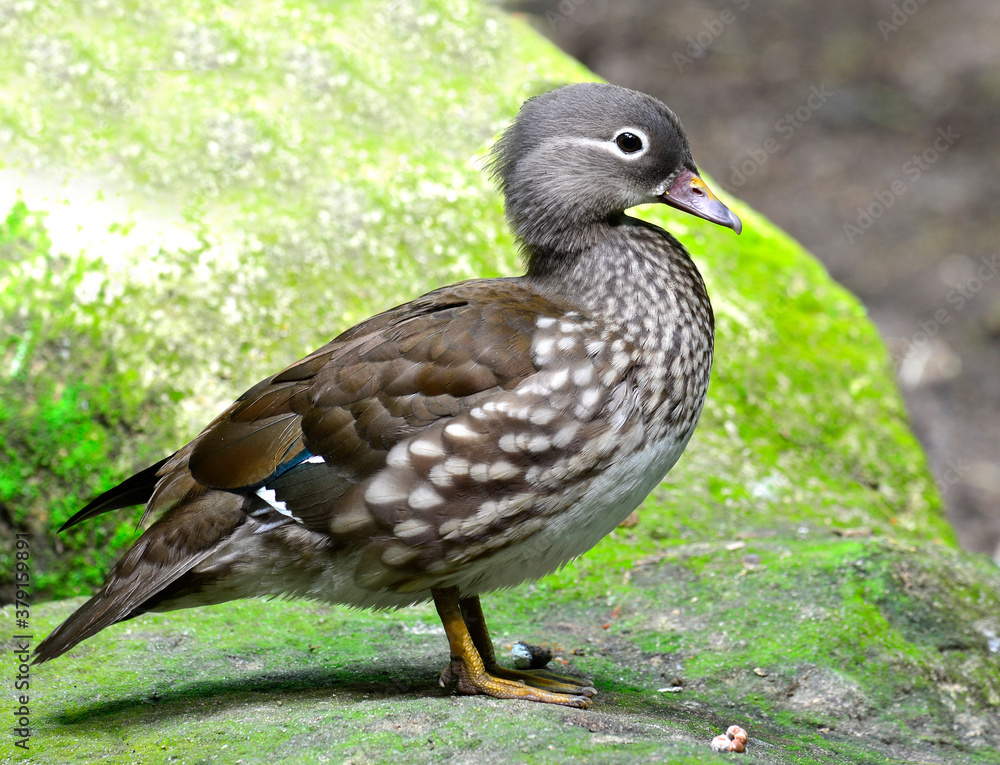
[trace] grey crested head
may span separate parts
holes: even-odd
[[[699,177],[684,130],[677,116],[659,100],[643,93],[604,83],[585,83],[565,86],[528,100],[491,150],[490,171],[504,195],[507,219],[529,255],[529,261],[537,254],[579,252],[597,244],[626,209],[644,203],[664,203],[740,232],[741,222],[717,199]]]

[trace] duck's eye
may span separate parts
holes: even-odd
[[[643,148],[643,141],[636,135],[629,132],[624,132],[615,137],[615,142],[618,148],[623,152],[627,154],[633,154],[639,151]]]

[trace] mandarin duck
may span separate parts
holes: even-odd
[[[459,693],[587,707],[596,691],[588,682],[539,670],[514,671],[498,665],[480,604],[480,594],[543,577],[589,549],[628,517],[678,460],[699,420],[712,366],[714,319],[704,282],[683,246],[665,230],[624,214],[626,208],[660,202],[740,232],[742,223],[701,181],[679,118],[654,97],[607,84],[568,85],[528,100],[491,150],[489,168],[505,199],[505,213],[527,263],[524,276],[467,281],[437,290],[362,322],[310,355],[252,387],[187,445],[96,498],[66,522],[61,531],[104,512],[145,504],[144,519],[156,518],[113,568],[101,589],[37,646],[35,663],[51,660],[110,625],[150,612],[200,606],[255,596],[289,596],[381,610],[433,600],[449,641],[451,660],[439,680],[456,683]]]

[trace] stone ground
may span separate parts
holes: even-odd
[[[996,642],[999,571],[983,559],[936,544],[912,547],[897,540],[778,532],[737,549],[722,542],[689,544],[630,563],[580,563],[540,584],[491,595],[483,600],[496,644],[505,659],[514,639],[549,644],[557,671],[591,678],[600,691],[589,711],[455,695],[435,682],[448,656],[442,628],[430,604],[382,614],[297,601],[241,601],[207,609],[144,616],[104,631],[55,662],[31,669],[31,763],[133,763],[439,763],[725,763],[734,757],[709,751],[709,740],[735,723],[751,734],[744,765],[998,765],[1000,738],[995,722],[1000,690]],[[46,633],[80,602],[62,601],[33,609],[33,626]],[[630,532],[617,530],[603,550],[626,544]],[[638,528],[657,522],[651,511]],[[13,606],[0,613],[8,624]]]
[[[613,82],[661,96],[685,121],[698,162],[721,186],[747,200],[799,240],[826,265],[834,277],[861,298],[893,354],[914,427],[927,451],[963,547],[1000,557],[1000,299],[997,197],[1000,192],[1000,133],[1000,6],[989,0],[821,3],[758,3],[747,0],[671,3],[636,0],[542,0],[518,4],[518,9],[533,15],[536,27],[594,71]]]

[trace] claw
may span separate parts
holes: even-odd
[[[452,670],[452,664],[449,664],[441,673],[438,680],[439,686],[443,688],[448,686],[452,681],[456,679],[456,675]]]
[[[554,704],[584,709],[590,707],[592,702],[591,697],[597,692],[592,688],[560,684],[565,690],[553,690],[531,684],[534,678],[511,679],[487,672],[480,663],[478,668],[475,661],[467,662],[459,658],[454,659],[442,675],[448,674],[450,678],[457,678],[457,689],[460,694],[467,695],[483,694],[502,699],[516,699]],[[504,675],[511,670],[503,670]]]

